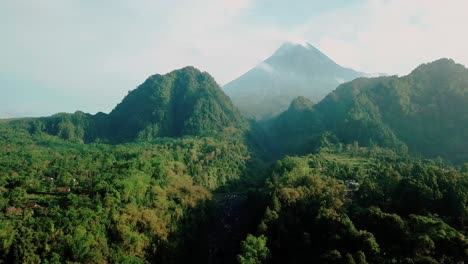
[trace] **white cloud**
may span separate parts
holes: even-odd
[[[239,76],[265,59],[285,40],[309,41],[340,64],[364,71],[405,74],[421,63],[448,56],[468,66],[468,36],[465,32],[465,20],[468,3],[464,0],[370,0],[358,5],[349,5],[309,18],[307,23],[293,28],[277,27],[275,23],[254,23],[246,18],[256,6],[258,0],[200,0],[160,1],[156,0],[124,1],[88,1],[50,0],[38,1],[16,0],[12,1],[0,1],[0,30],[1,34],[0,51],[0,113],[24,112],[16,102],[24,102],[28,107],[27,111],[33,114],[50,114],[60,111],[73,111],[77,109],[91,112],[111,110],[129,90],[134,88],[148,76],[155,73],[163,73],[189,65],[208,71],[219,83],[224,84]],[[27,101],[42,96],[41,105]],[[23,90],[36,96],[22,97]],[[62,104],[52,103],[59,97]]]
[[[270,74],[272,74],[276,71],[275,70],[272,66],[265,62],[263,62],[259,64],[256,67],[256,68],[266,72]]]
[[[440,1],[436,0],[369,0],[366,4],[355,10],[343,9],[319,16],[297,29],[298,33],[313,41],[324,52],[341,64],[369,72],[381,72],[401,74],[406,74],[422,63],[445,57],[449,57],[468,66],[468,53],[466,49],[468,45],[468,38],[465,19],[468,8],[468,2],[461,0]]]
[[[111,110],[129,90],[134,88],[151,74],[166,72],[189,65],[193,65],[209,72],[221,83],[225,83],[261,61],[267,53],[271,52],[276,44],[266,37],[268,30],[254,29],[243,23],[239,16],[252,5],[252,0],[202,0],[196,1],[186,0],[174,2],[164,1],[118,1],[111,5],[95,2],[82,2],[51,0],[41,2],[20,0],[0,3],[0,31],[2,35],[0,50],[0,80],[7,79],[7,85],[1,82],[0,88],[3,95],[0,99],[0,117],[12,112],[25,113],[24,109],[14,109],[11,98],[20,102],[32,99],[20,95],[16,90],[35,91],[41,96],[49,98],[43,102],[53,105],[52,98],[56,99],[60,93],[62,100],[68,102],[65,109],[57,107],[51,109],[48,105],[27,108],[28,115],[40,115],[63,111],[71,112],[77,109],[91,112]],[[26,88],[20,87],[21,83],[33,84]],[[27,79],[29,82],[20,82],[19,79]]]

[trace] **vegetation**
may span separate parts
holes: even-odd
[[[265,236],[256,237],[249,234],[246,239],[246,240],[242,242],[241,249],[241,253],[239,256],[239,263],[244,264],[252,264],[263,263],[267,261],[269,257],[269,250],[266,245],[267,240]]]
[[[267,238],[267,245],[272,255],[272,263],[460,263],[468,259],[468,240],[466,236],[468,230],[465,223],[468,212],[468,171],[447,168],[446,164],[400,157],[393,152],[380,149],[351,149],[341,153],[328,151],[302,157],[287,157],[273,164],[265,189],[269,198],[263,218],[258,227],[258,234]]]
[[[420,67],[407,76],[356,80],[341,86],[316,106],[303,96],[295,99],[287,111],[274,120],[261,124],[244,120],[209,75],[190,67],[163,75],[152,76],[131,93],[109,114],[62,113],[50,117],[0,120],[0,263],[347,263],[463,263],[468,261],[468,179],[466,114],[468,78],[467,69],[448,60],[441,60]],[[288,153],[303,156],[287,156],[274,160]]]
[[[45,118],[13,120],[9,122],[11,126],[26,129],[33,133],[43,132],[69,141],[90,143],[101,142],[120,143],[138,141],[151,141],[161,137],[202,136],[212,136],[228,131],[238,130],[243,131],[247,129],[248,125],[226,95],[222,91],[211,76],[192,67],[187,67],[164,75],[154,75],[150,77],[136,89],[130,92],[115,108],[109,115],[102,113],[92,115],[79,112],[72,114],[64,113]]]
[[[197,254],[204,252],[203,227],[210,213],[212,190],[233,190],[239,184],[248,185],[252,178],[245,175],[249,154],[246,147],[240,142],[203,138],[160,139],[156,142],[120,145],[86,144],[72,143],[43,134],[31,136],[27,131],[0,127],[0,258],[6,263],[70,262],[117,263],[127,262],[136,263],[151,260],[159,260],[170,263],[192,258],[201,258]]]
[[[468,131],[465,126],[468,122],[467,110],[468,100],[468,69],[447,59],[442,59],[431,63],[422,65],[407,76],[401,77],[360,78],[340,86],[317,105],[299,110],[293,107],[276,119],[267,124],[272,142],[283,142],[276,147],[279,154],[303,154],[313,152],[314,145],[325,132],[331,132],[344,144],[351,144],[355,141],[364,146],[378,145],[395,149],[404,152],[408,150],[413,154],[433,158],[441,157],[456,163],[462,163],[468,159]]]
[[[204,135],[216,133],[230,127],[241,129],[246,128],[246,124],[236,108],[232,104],[229,98],[223,93],[214,80],[208,73],[203,73],[192,67],[188,67],[170,73],[164,76],[158,75],[151,76],[141,85],[127,96],[109,115],[112,131],[119,131],[116,137],[126,140],[132,140],[136,138],[146,140],[151,140],[158,137],[176,137],[184,135]]]

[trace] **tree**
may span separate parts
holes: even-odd
[[[241,252],[239,256],[238,254],[238,259],[239,263],[244,264],[257,264],[264,263],[268,260],[270,256],[270,252],[266,244],[268,239],[262,235],[258,237],[249,234],[246,239],[246,240],[242,242],[241,247]]]

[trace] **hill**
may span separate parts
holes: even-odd
[[[230,100],[218,86],[212,77],[207,72],[203,73],[192,67],[188,67],[163,75],[154,75],[150,77],[136,89],[130,92],[123,100],[109,115],[112,130],[119,131],[117,137],[123,139],[131,139],[138,138],[149,139],[157,137],[177,137],[185,135],[202,135],[215,133],[229,127],[238,128],[245,128],[246,124],[236,108],[232,104]]]
[[[399,77],[395,76],[374,78],[360,78],[341,85],[318,104],[304,111],[296,122],[291,117],[295,113],[290,109],[282,114],[268,125],[275,141],[282,137],[289,141],[291,137],[300,142],[297,147],[291,146],[285,146],[279,151],[285,153],[302,153],[310,151],[320,135],[327,131],[332,132],[342,143],[351,143],[355,141],[362,145],[369,146],[376,144],[382,146],[396,148],[404,151],[407,147],[411,153],[433,158],[439,156],[457,162],[465,161],[468,156],[468,128],[468,71],[464,66],[447,59],[441,59],[418,67],[407,76]]]
[[[50,117],[13,120],[9,122],[11,125],[26,128],[33,133],[43,132],[69,140],[89,142],[101,141],[114,142],[128,142],[136,140],[151,140],[161,137],[202,136],[218,134],[227,129],[245,129],[248,125],[235,107],[209,74],[198,70],[192,67],[186,67],[182,69],[173,71],[165,75],[152,75],[142,84],[128,94],[115,108],[110,114],[99,113],[95,115],[87,114],[79,111],[73,114],[61,113]]]
[[[189,67],[163,75],[153,75],[133,91],[109,114],[61,113],[50,117],[0,120],[0,263],[358,263],[463,263],[468,257],[466,218],[468,214],[468,163],[456,167],[441,160],[420,159],[406,153],[408,147],[412,153],[443,157],[457,162],[466,161],[466,117],[468,69],[450,60],[444,59],[417,67],[410,75],[402,77],[360,78],[339,87],[318,104],[305,97],[297,97],[280,117],[261,123],[247,123],[209,75]],[[266,159],[275,153],[308,154],[304,156],[285,157],[265,167]]]

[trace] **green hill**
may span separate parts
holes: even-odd
[[[439,156],[457,162],[465,161],[468,156],[468,89],[468,71],[464,66],[447,59],[441,59],[418,67],[407,76],[399,77],[360,78],[341,85],[318,104],[299,113],[291,108],[280,116],[268,124],[272,140],[276,141],[280,138],[290,141],[293,137],[297,146],[286,145],[277,150],[282,153],[302,153],[310,151],[320,135],[327,131],[333,132],[342,143],[351,143],[355,141],[362,145],[369,146],[374,144],[404,150],[408,148],[411,153],[431,157]],[[295,111],[299,117],[291,117]]]
[[[61,113],[50,117],[22,119],[10,121],[11,125],[28,129],[32,133],[43,132],[72,141],[93,142],[97,141],[118,142],[128,142],[136,140],[153,140],[160,137],[203,136],[218,134],[226,130],[246,129],[247,123],[209,74],[198,70],[192,67],[186,67],[182,69],[173,71],[165,75],[153,75],[137,88],[129,93],[115,108],[110,114],[100,113],[93,115],[77,112],[73,114]]]
[[[467,161],[467,105],[468,69],[445,59],[423,65],[405,77],[362,78],[342,85],[315,106],[307,97],[298,97],[292,101],[287,111],[266,123],[246,122],[209,75],[189,67],[163,75],[153,75],[129,94],[110,114],[60,113],[49,117],[0,120],[0,263],[237,263],[403,263],[463,263],[468,257],[467,221],[468,211],[468,163],[453,166],[443,160],[420,159],[405,152],[431,157],[440,156],[458,163]],[[277,154],[308,154],[281,158],[267,166]]]
[[[245,128],[246,124],[230,100],[222,91],[211,76],[207,73],[203,73],[192,67],[187,67],[164,75],[154,75],[150,77],[136,89],[130,92],[123,100],[109,115],[112,131],[118,131],[116,136],[121,139],[132,139],[137,138],[150,139],[156,137],[177,137],[185,135],[202,135],[215,133],[229,127],[238,128]]]

